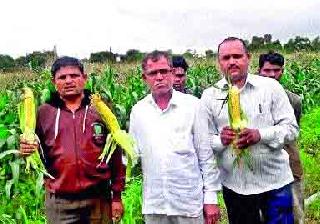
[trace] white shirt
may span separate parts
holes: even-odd
[[[216,191],[220,190],[219,175],[215,160],[214,159],[212,149],[199,151],[195,146],[196,139],[193,133],[196,112],[199,100],[195,97],[191,95],[181,93],[173,90],[172,97],[167,108],[164,111],[159,108],[150,94],[136,104],[133,108],[130,117],[130,133],[135,138],[137,145],[137,153],[141,156],[143,175],[143,214],[156,214],[175,215],[191,217],[197,217],[202,214],[203,204],[217,204],[217,198]]]
[[[245,86],[241,89],[240,96],[240,100],[241,106],[248,119],[248,128],[258,129],[261,136],[260,142],[249,147],[253,160],[253,171],[233,165],[235,157],[231,148],[223,146],[220,139],[220,133],[223,127],[229,126],[227,103],[226,99],[227,93],[226,87],[227,83],[225,79],[219,81],[216,86],[205,90],[201,99],[196,132],[201,135],[200,148],[210,148],[215,151],[220,169],[222,185],[240,194],[248,195],[253,194],[257,194],[283,187],[293,181],[293,177],[289,164],[289,157],[287,153],[283,148],[285,143],[293,141],[298,136],[298,128],[292,107],[284,90],[278,82],[269,78],[249,74],[247,78]]]

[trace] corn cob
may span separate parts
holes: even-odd
[[[229,84],[228,97],[228,106],[229,122],[230,126],[236,133],[236,137],[232,144],[232,147],[236,156],[234,163],[234,165],[238,165],[240,167],[244,162],[244,165],[251,169],[252,169],[251,155],[248,148],[244,149],[238,149],[235,143],[239,137],[240,132],[247,126],[247,119],[241,108],[240,103],[240,91],[237,86],[236,86]]]
[[[104,159],[107,164],[116,148],[116,145],[119,145],[124,151],[128,160],[127,168],[126,173],[126,180],[128,181],[130,177],[131,173],[131,169],[132,161],[136,159],[136,156],[134,152],[134,141],[132,137],[120,128],[120,126],[115,116],[105,103],[102,100],[99,94],[96,93],[91,95],[91,103],[100,115],[102,119],[109,129],[111,133],[107,137],[105,146],[102,153],[99,158],[102,163]]]
[[[36,117],[36,108],[35,101],[33,93],[31,89],[26,87],[23,90],[22,102],[19,103],[18,109],[20,124],[20,128],[22,132],[21,138],[25,140],[31,144],[38,142],[38,138],[35,133]],[[51,178],[54,179],[46,170],[41,160],[38,150],[37,150],[26,158],[26,167],[25,169],[28,174],[31,168],[35,170],[39,171]]]
[[[240,104],[240,93],[239,89],[235,86],[231,86],[230,90],[229,91],[229,104],[228,104],[230,112],[230,116],[231,124],[230,123],[231,128],[235,130],[239,130],[240,128],[241,119]]]

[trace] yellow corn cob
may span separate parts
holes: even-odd
[[[23,91],[24,91],[22,105],[20,106],[24,107],[20,109],[22,114],[22,116],[20,116],[20,127],[23,133],[21,137],[30,143],[35,143],[35,134],[34,134],[36,118],[35,117],[35,107],[34,96],[32,90],[29,88],[24,88]]]
[[[239,167],[244,165],[250,169],[252,169],[252,158],[250,152],[248,148],[244,149],[238,149],[235,143],[238,139],[239,138],[239,134],[243,128],[244,129],[247,125],[247,121],[246,117],[242,111],[240,103],[240,91],[237,86],[231,85],[229,82],[228,99],[228,106],[229,122],[230,126],[236,133],[236,137],[232,143],[232,147],[236,156],[235,161],[234,159],[234,164],[238,165]]]
[[[101,98],[99,94],[93,94],[91,97],[91,102],[100,115],[103,121],[105,122],[109,129],[111,133],[113,133],[120,129],[119,123],[118,122],[115,116],[105,103],[101,100]]]
[[[132,160],[135,160],[136,156],[134,152],[134,141],[132,137],[124,131],[120,129],[120,126],[115,116],[105,103],[102,100],[100,95],[96,93],[97,94],[92,94],[91,99],[91,103],[95,108],[109,129],[111,133],[111,137],[107,135],[106,144],[102,153],[99,158],[102,163],[104,159],[107,164],[111,157],[111,156],[115,149],[116,143],[123,149],[125,153],[128,158],[128,161],[126,175],[127,176],[126,180],[129,180],[131,171]]]
[[[237,86],[232,86],[229,91],[229,101],[230,105],[229,109],[231,109],[230,113],[231,119],[231,128],[235,129],[233,130],[238,130],[240,129],[241,119],[240,99],[240,92]]]
[[[34,96],[32,90],[29,88],[25,87],[23,90],[22,103],[21,101],[18,108],[20,124],[20,128],[22,132],[21,138],[27,141],[28,143],[33,144],[38,140],[37,136],[35,135],[36,117],[36,108]],[[36,151],[26,158],[26,173],[30,172],[31,167],[32,168],[39,171],[43,173],[52,179],[54,179],[45,169],[45,168],[41,160],[38,150],[36,150]]]

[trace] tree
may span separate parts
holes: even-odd
[[[288,52],[298,51],[305,50],[312,50],[312,45],[310,40],[308,39],[310,38],[297,36],[293,39],[289,39],[289,41],[284,45],[284,49]]]
[[[7,55],[0,55],[0,70],[5,71],[7,71],[13,69],[15,67],[15,63],[13,58],[11,56]]]
[[[54,60],[56,56],[55,52],[53,51],[45,51],[43,52],[35,51],[30,54],[27,54],[26,58],[27,62],[27,63],[32,70],[36,70],[47,67],[45,66],[47,65],[51,65]]]
[[[138,50],[134,49],[131,49],[127,51],[125,56],[125,60],[129,62],[140,61],[143,59],[144,53],[143,53]]]
[[[262,49],[264,46],[264,39],[263,37],[253,36],[252,39],[251,44],[248,46],[249,50],[253,50]]]
[[[314,51],[320,51],[320,39],[318,35],[311,43],[312,49]]]
[[[264,34],[264,43],[266,44],[270,44],[272,40],[272,35],[270,34]]]
[[[15,66],[19,68],[26,67],[28,66],[28,62],[26,56],[22,56],[15,59]]]
[[[97,63],[111,62],[115,62],[116,58],[116,55],[111,52],[103,51],[101,52],[91,53],[90,58],[90,62]]]
[[[213,50],[210,49],[205,51],[206,58],[213,58],[214,57],[214,53]]]

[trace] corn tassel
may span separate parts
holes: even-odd
[[[20,124],[20,128],[22,132],[21,138],[25,140],[31,144],[35,143],[39,140],[35,133],[36,119],[36,108],[35,101],[33,93],[31,89],[26,87],[23,90],[22,102],[20,102],[18,109]],[[46,170],[41,160],[38,150],[37,150],[26,158],[26,166],[25,170],[28,174],[31,168],[35,170],[39,171],[52,179],[54,179]],[[40,141],[39,144],[40,146]]]
[[[107,126],[111,133],[107,137],[105,146],[102,153],[98,159],[103,163],[104,159],[107,164],[116,148],[116,145],[119,145],[124,151],[128,160],[127,168],[126,173],[126,180],[128,181],[131,174],[131,170],[132,160],[136,160],[136,156],[134,152],[134,141],[132,137],[124,131],[120,129],[120,126],[115,116],[105,103],[102,100],[99,94],[95,93],[97,94],[92,94],[91,99],[91,103],[100,115],[102,119]]]
[[[238,149],[235,143],[239,137],[240,132],[247,126],[247,119],[244,113],[241,108],[240,103],[240,91],[237,86],[236,86],[229,84],[228,97],[228,106],[229,122],[230,126],[236,133],[236,137],[232,144],[232,147],[235,153],[236,157],[234,163],[234,165],[238,165],[240,167],[244,162],[244,165],[248,167],[250,169],[252,169],[252,158],[250,152],[248,148],[242,149]]]

